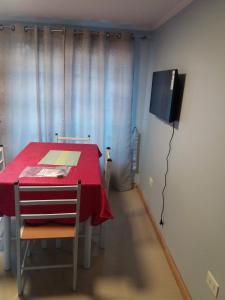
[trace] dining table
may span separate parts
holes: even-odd
[[[37,186],[50,185],[71,185],[76,184],[78,180],[81,180],[80,220],[81,223],[84,222],[84,243],[83,264],[84,268],[90,268],[91,264],[92,227],[102,223],[113,218],[107,197],[101,179],[100,158],[102,154],[96,144],[83,144],[61,143],[37,142],[30,142],[6,167],[0,174],[0,213],[3,217],[4,227],[4,239],[3,237],[4,249],[3,262],[5,271],[11,269],[11,217],[15,216],[15,208],[14,185],[18,180],[20,185]],[[26,175],[22,175],[26,168],[41,167],[52,167],[51,164],[42,165],[42,160],[50,151],[72,151],[79,152],[80,156],[76,165],[70,166],[68,175],[56,177],[48,177],[42,176],[38,177]],[[48,207],[49,211],[57,208],[52,205]],[[54,200],[54,190],[51,196]],[[63,195],[60,196],[63,200]]]

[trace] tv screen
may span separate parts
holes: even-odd
[[[181,99],[180,95],[181,95],[180,89],[179,78],[177,69],[173,69],[171,70],[153,72],[152,86],[150,107],[149,111],[155,115],[159,118],[169,123],[179,120],[180,111],[181,107]]]

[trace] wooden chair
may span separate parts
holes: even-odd
[[[0,171],[2,171],[5,167],[5,161],[4,150],[4,146],[2,145],[0,145]]]
[[[90,144],[91,142],[91,136],[89,135],[86,137],[71,137],[59,136],[58,133],[55,133],[56,141],[57,143],[62,142],[66,142],[79,143],[83,143]]]
[[[107,147],[105,151],[104,164],[103,180],[103,184],[107,198],[109,198],[110,178],[111,178],[111,166],[112,162],[111,155],[110,153],[111,149],[110,147]],[[104,225],[105,225],[104,223],[100,225],[100,237],[99,235],[100,243],[100,248],[104,248],[105,241],[104,236]]]
[[[73,290],[76,290],[77,272],[78,243],[79,227],[80,201],[81,184],[80,180],[77,185],[65,186],[21,186],[18,182],[14,184],[16,216],[16,228],[17,276],[17,281],[18,293],[20,296],[23,292],[22,281],[22,275],[24,271],[73,267]],[[29,251],[30,243],[32,240],[49,239],[54,239],[59,237],[60,239],[69,238],[73,239],[73,264],[53,265],[31,266],[26,266],[26,257]],[[74,212],[70,213],[25,213],[21,212],[21,207],[36,206],[43,206],[46,205],[74,205]],[[32,194],[42,192],[48,192],[51,191],[55,192],[60,191],[69,191],[74,192],[74,199],[56,199],[34,200],[32,196],[30,200],[21,200],[21,192]],[[52,223],[41,225],[32,226],[25,223],[24,220],[31,219],[60,219],[62,218],[74,218],[75,222],[75,225],[56,224]],[[21,245],[23,241],[27,241],[22,260],[22,252]],[[76,199],[75,197],[76,192]]]

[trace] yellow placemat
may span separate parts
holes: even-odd
[[[79,160],[79,159],[81,152],[79,151],[66,151],[54,150],[50,150],[41,160],[39,163],[40,164],[57,165],[76,166]]]

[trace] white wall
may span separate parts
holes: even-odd
[[[148,74],[143,76],[148,83],[146,88],[141,88],[139,94],[139,104],[137,110],[137,123],[142,136],[141,144],[140,179],[140,186],[156,220],[159,221],[162,202],[161,193],[163,186],[169,140],[172,133],[172,128],[149,113],[149,107],[152,71],[174,68],[178,68],[180,73],[186,73],[186,81],[181,115],[179,127],[175,132],[169,164],[169,170],[166,194],[165,223],[162,231],[173,257],[194,300],[206,300],[215,299],[208,288],[205,281],[207,270],[211,271],[221,286],[218,299],[225,299],[225,136],[225,0],[196,0],[186,9],[154,33],[149,52],[150,63],[146,56],[145,64]],[[149,187],[149,176],[153,177],[154,181],[153,188]]]

